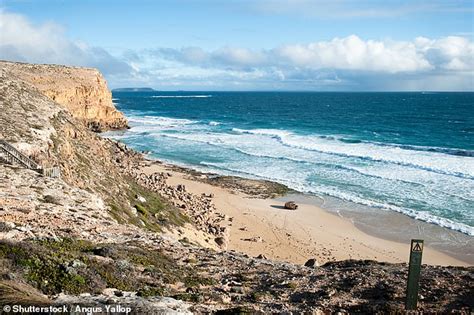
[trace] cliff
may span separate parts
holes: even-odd
[[[75,118],[70,111],[48,97],[37,86],[22,78],[27,75],[25,71],[28,67],[35,68],[35,65],[8,63],[9,66],[0,68],[0,138],[5,140],[44,167],[56,166],[60,168],[62,181],[73,187],[89,191],[97,195],[105,206],[103,210],[109,212],[118,222],[125,222],[142,226],[146,223],[151,228],[158,229],[158,218],[139,218],[133,213],[137,210],[132,209],[135,195],[141,189],[132,183],[129,177],[120,170],[115,161],[119,159],[123,161],[136,158],[141,161],[140,155],[126,149],[111,141],[102,138],[88,129],[81,118]],[[64,67],[46,66],[48,73],[57,72],[64,73],[77,71]],[[179,216],[173,208],[165,208],[160,219],[165,221],[168,213],[174,218]],[[70,89],[74,90],[72,82],[85,82],[84,78],[71,78]],[[55,82],[51,77],[47,83],[53,87]],[[166,205],[157,198],[157,202],[162,208]],[[56,79],[61,87],[65,84],[60,79]],[[87,70],[83,72],[89,75],[91,71]],[[82,69],[78,69],[76,74],[81,73]],[[164,222],[159,222],[162,227]]]
[[[92,130],[98,132],[111,129],[120,129],[127,128],[127,121],[124,115],[114,107],[112,100],[111,92],[108,90],[106,81],[98,70],[89,68],[70,67],[54,65],[40,65],[0,61],[1,68],[22,80],[29,83],[35,87],[41,92],[52,100],[63,106],[76,118],[82,121]]]

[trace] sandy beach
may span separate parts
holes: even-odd
[[[181,172],[172,166],[159,163],[155,163],[142,169],[144,173],[149,174],[156,172],[166,172],[173,175],[166,180],[169,185],[185,185],[187,191],[196,194],[214,194],[213,201],[219,212],[225,215],[227,219],[224,225],[230,226],[230,237],[227,249],[245,253],[251,256],[263,255],[269,259],[302,264],[310,258],[316,258],[321,265],[329,261],[349,259],[367,259],[395,263],[407,262],[409,254],[409,242],[398,242],[369,234],[357,227],[352,220],[334,214],[308,203],[299,203],[299,208],[295,211],[283,209],[283,201],[279,199],[270,199],[256,198],[241,192],[208,184],[197,180],[185,172]],[[465,266],[471,264],[434,249],[427,243],[423,255],[423,263],[434,265],[454,265]]]

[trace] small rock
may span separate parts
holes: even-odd
[[[220,296],[220,299],[223,304],[227,304],[231,303],[232,300],[230,296],[226,294],[224,294]]]
[[[61,199],[55,196],[49,195],[45,195],[43,199],[45,201],[43,202],[59,205],[63,205],[63,203]]]
[[[76,259],[71,262],[70,266],[74,268],[82,268],[88,266],[85,263],[79,260]]]
[[[0,232],[7,232],[15,228],[15,223],[11,222],[0,222]]]
[[[102,295],[109,297],[113,297],[117,295],[116,294],[117,289],[113,288],[106,288],[102,291]]]
[[[263,238],[259,236],[257,236],[255,237],[243,239],[245,241],[254,242],[261,243],[263,242]]]
[[[264,260],[268,259],[264,254],[260,254],[255,258],[260,259],[266,259]]]
[[[146,203],[147,201],[144,197],[138,194],[135,196],[135,197],[137,201],[141,202],[142,203]]]
[[[97,247],[92,250],[93,254],[99,256],[104,257],[108,257],[114,254],[115,251],[113,249],[106,247]]]

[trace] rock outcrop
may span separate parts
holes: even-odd
[[[111,92],[108,90],[106,81],[98,70],[90,68],[69,67],[54,65],[40,65],[0,61],[0,67],[4,70],[36,87],[41,92],[54,101],[65,107],[74,117],[82,121],[91,129],[98,132],[113,129],[121,129],[128,127],[127,121],[123,114],[114,107],[112,100]]]
[[[63,107],[46,96],[34,85],[17,75],[29,66],[34,69],[35,65],[30,65],[11,63],[4,63],[9,66],[0,70],[0,138],[5,140],[44,167],[56,166],[60,168],[62,180],[71,186],[93,192],[100,196],[106,205],[106,209],[120,222],[127,222],[142,226],[146,220],[149,227],[154,226],[158,229],[158,218],[153,217],[154,213],[150,213],[140,216],[134,215],[132,209],[136,194],[147,194],[146,189],[134,184],[116,165],[114,161],[118,149],[117,144],[102,138],[92,132],[78,119],[72,116],[68,109]],[[161,211],[159,219],[162,226],[167,219],[168,210],[172,211],[174,220],[180,216],[178,210],[171,207],[166,207],[166,211]],[[165,203],[154,193],[154,205],[164,207]],[[139,153],[131,154],[130,158],[139,157]],[[50,81],[51,86],[55,81]],[[81,77],[76,80],[81,81]]]

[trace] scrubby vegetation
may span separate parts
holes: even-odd
[[[181,226],[190,220],[178,209],[164,201],[158,194],[147,189],[135,183],[133,179],[129,179],[130,190],[128,194],[130,202],[136,209],[145,225],[152,230],[159,229],[159,226],[168,226],[172,225],[177,226]],[[137,199],[137,195],[143,197],[147,202],[142,202]]]
[[[84,129],[72,124],[70,120],[64,113],[60,113],[51,121],[58,133],[50,137],[54,145],[52,151],[51,163],[61,165],[62,176],[65,181],[75,186],[100,194],[109,207],[111,215],[120,223],[130,223],[157,232],[161,231],[163,226],[180,226],[189,221],[183,213],[168,203],[156,193],[141,186],[131,177],[122,173],[113,161],[117,154],[118,147],[105,140],[100,138]],[[137,195],[145,198],[146,202],[137,201]]]
[[[140,296],[174,295],[179,293],[171,291],[167,285],[180,283],[185,287],[209,286],[215,283],[211,279],[202,278],[196,274],[192,268],[180,266],[173,260],[158,250],[142,248],[132,244],[123,245],[109,244],[95,245],[89,242],[69,239],[62,240],[45,240],[29,241],[17,243],[0,241],[0,259],[2,263],[0,271],[0,279],[14,279],[23,281],[47,295],[51,295],[60,293],[77,294],[86,292],[93,293],[99,293],[104,289],[109,287],[125,291],[136,291]],[[7,287],[4,282],[2,287]]]

